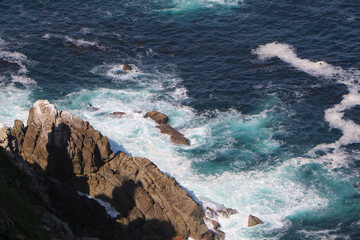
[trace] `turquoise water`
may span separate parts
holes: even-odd
[[[232,207],[240,212],[227,219],[218,219],[228,239],[360,239],[360,180],[359,176],[360,158],[360,108],[359,80],[360,44],[360,3],[356,1],[276,1],[197,0],[117,1],[37,1],[0,1],[0,99],[3,104],[0,109],[0,125],[12,125],[14,119],[26,120],[29,108],[36,99],[48,99],[60,109],[70,111],[88,121],[110,139],[113,151],[124,151],[134,156],[144,156],[156,163],[162,170],[172,176],[200,202],[214,208]],[[190,139],[191,146],[175,145],[155,127],[155,123],[142,116],[151,109],[160,111],[170,116],[170,124]],[[250,213],[261,218],[266,224],[247,229],[247,217]],[[128,113],[122,119],[106,115],[114,110]],[[131,64],[132,72],[122,72],[123,63]],[[101,109],[93,112],[88,103]]]

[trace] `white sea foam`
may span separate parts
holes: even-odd
[[[18,72],[21,74],[26,74],[28,70],[27,69],[25,65],[28,61],[27,57],[23,54],[18,52],[13,52],[2,50],[0,48],[0,58],[4,60],[12,63],[16,63],[20,68]]]
[[[160,10],[163,11],[170,11],[174,13],[178,13],[197,10],[197,9],[210,8],[221,6],[226,7],[236,7],[242,5],[244,1],[242,0],[172,0],[172,3],[171,8],[167,8]]]
[[[51,34],[47,33],[43,35],[42,38],[46,39],[50,39],[51,38]]]
[[[35,85],[37,84],[36,81],[28,77],[24,76],[12,75],[11,77],[11,81],[14,82],[20,83],[24,85],[25,86],[31,85]]]
[[[260,60],[265,60],[276,57],[298,69],[307,73],[314,76],[321,77],[325,77],[330,78],[343,73],[343,71],[341,68],[335,67],[323,61],[319,61],[315,62],[307,59],[303,59],[299,58],[295,52],[295,49],[291,45],[274,42],[275,43],[270,43],[265,45],[261,45],[257,48],[251,51],[252,53],[257,55]]]
[[[262,128],[258,123],[267,113],[263,113],[258,116],[244,116],[235,110],[225,113],[219,112],[217,118],[209,122],[205,116],[198,116],[193,109],[180,105],[172,105],[166,101],[153,101],[152,94],[148,93],[126,90],[98,89],[94,91],[84,90],[68,95],[67,99],[56,103],[63,108],[71,109],[71,111],[89,121],[99,130],[110,138],[113,151],[124,150],[136,156],[146,157],[155,162],[160,169],[172,175],[198,199],[206,206],[214,207],[214,202],[219,205],[237,209],[240,213],[232,216],[228,219],[222,218],[217,219],[223,227],[228,239],[251,238],[255,231],[267,231],[273,229],[279,229],[290,225],[286,217],[292,214],[310,211],[327,206],[327,200],[321,197],[315,189],[310,189],[298,182],[292,180],[292,176],[287,170],[287,165],[277,168],[270,169],[266,172],[256,171],[232,173],[226,172],[220,175],[210,176],[199,174],[192,167],[192,162],[201,160],[191,159],[178,151],[194,148],[198,148],[211,144],[207,148],[216,151],[226,151],[227,147],[231,149],[231,139],[228,146],[221,146],[221,150],[211,148],[212,142],[226,140],[227,136],[212,136],[212,127],[223,122],[225,126],[227,121],[234,123],[245,124],[244,129],[251,125],[255,128]],[[182,132],[191,140],[192,147],[173,145],[167,136],[160,133],[152,120],[142,118],[146,111],[155,109],[159,110],[170,116],[171,124]],[[260,229],[247,229],[247,218],[249,213],[259,216],[267,223]],[[101,109],[97,111],[84,110],[84,99],[90,99],[93,105]],[[105,114],[114,111],[124,111],[128,114],[122,118],[110,117]]]
[[[359,93],[360,87],[358,83],[359,79],[359,71],[354,70],[346,71],[339,67],[335,67],[323,61],[316,62],[306,59],[302,59],[298,57],[293,47],[287,44],[277,43],[270,43],[265,45],[262,45],[252,51],[254,54],[258,55],[259,59],[264,60],[276,57],[296,68],[313,76],[335,79],[339,83],[345,84],[348,88],[349,93],[344,95],[341,102],[326,110],[325,111],[325,120],[329,123],[330,127],[340,129],[342,132],[342,137],[333,143],[327,144],[321,144],[317,146],[309,152],[309,155],[315,156],[315,151],[322,150],[330,154],[321,159],[333,159],[336,167],[340,162],[337,156],[345,154],[340,147],[350,144],[360,142],[360,126],[353,121],[344,119],[345,110],[349,110],[355,106],[360,104],[360,95]],[[330,149],[332,153],[329,152]]]
[[[0,121],[2,125],[12,126],[15,119],[19,119],[25,121],[28,115],[28,110],[31,105],[29,100],[29,96],[31,92],[31,86],[36,85],[36,82],[32,79],[26,76],[27,71],[26,65],[30,62],[27,57],[23,54],[18,52],[12,52],[3,49],[6,47],[6,43],[1,38],[0,45],[0,58],[8,62],[17,64],[19,68],[16,73],[12,73],[10,76],[6,75],[0,76],[0,101],[4,103],[0,109]],[[14,84],[15,82],[20,83],[25,86],[25,89],[17,88]]]
[[[78,195],[82,196],[86,196],[87,198],[96,200],[98,203],[104,207],[108,215],[112,218],[116,218],[120,213],[116,211],[116,209],[109,203],[97,198],[91,196],[85,193],[78,191],[77,190]]]
[[[95,47],[99,49],[104,50],[107,48],[95,41],[89,41],[81,38],[77,39],[67,35],[63,35],[46,33],[41,37],[45,39],[57,38],[64,39],[66,44],[67,41],[77,46],[78,47],[86,48],[91,47]]]
[[[31,102],[29,100],[29,95],[31,94],[31,90],[26,88],[27,89],[20,89],[16,87],[12,84],[7,85],[0,88],[0,102],[4,103],[0,109],[0,122],[4,125],[8,126],[12,126],[15,119],[20,119],[18,120],[26,121],[28,115],[28,111],[31,106]]]
[[[93,41],[89,41],[82,39],[77,39],[70,37],[66,35],[64,37],[66,41],[70,42],[74,44],[79,47],[90,47],[88,46],[96,47],[100,49],[104,49],[104,47],[99,45],[97,42]]]
[[[340,224],[339,224],[336,229],[327,229],[316,231],[309,231],[303,230],[297,231],[300,233],[304,235],[306,240],[307,239],[316,237],[316,239],[323,240],[333,240],[338,239],[349,240],[351,239],[349,236],[339,233],[340,229]]]

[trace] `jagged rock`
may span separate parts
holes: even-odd
[[[78,239],[77,237],[95,236],[104,239],[108,239],[113,236],[116,236],[113,220],[109,218],[104,208],[94,200],[79,196],[74,188],[70,185],[59,181],[54,178],[49,176],[39,169],[34,167],[25,161],[17,154],[13,157],[3,158],[3,148],[0,146],[0,161],[5,161],[12,166],[12,170],[8,173],[4,174],[7,179],[6,182],[15,182],[19,176],[22,180],[21,185],[18,189],[14,188],[10,196],[2,196],[2,201],[8,200],[7,206],[20,210],[24,207],[27,211],[23,213],[28,222],[29,220],[42,225],[35,226],[48,233],[50,239]],[[18,221],[16,226],[21,232],[26,234],[29,226],[33,232],[34,224],[29,225],[25,225]],[[13,196],[17,194],[16,200],[12,199],[5,199],[8,197]],[[7,209],[3,210],[12,212],[15,210]],[[36,239],[41,239],[39,235]],[[7,216],[13,217],[11,214]],[[33,239],[33,237],[29,238],[25,239]]]
[[[227,208],[218,210],[214,210],[208,207],[206,207],[206,214],[208,218],[217,218],[219,216],[226,218],[227,218],[232,215],[236,214],[239,212],[235,209]]]
[[[128,64],[124,64],[123,67],[123,71],[131,71],[132,69],[132,67]]]
[[[215,231],[215,235],[214,240],[225,240],[225,233],[223,231],[216,229]]]
[[[215,211],[217,212],[217,213],[223,217],[228,217],[232,215],[236,214],[239,212],[235,209],[227,208],[224,209]]]
[[[248,220],[248,227],[250,227],[260,224],[264,224],[262,220],[261,220],[257,217],[250,214]]]
[[[146,221],[157,219],[164,233],[170,233],[172,229],[165,229],[172,226],[177,233],[187,237],[190,236],[196,239],[213,239],[211,238],[201,238],[202,235],[209,237],[205,233],[209,232],[203,220],[204,214],[201,208],[189,195],[184,189],[182,189],[174,179],[163,173],[150,161],[144,158],[138,158],[129,156],[124,153],[120,153],[113,159],[100,168],[98,172],[90,175],[89,184],[89,194],[105,200],[106,198],[120,213],[131,221],[137,219],[142,219]]]
[[[213,229],[218,230],[216,229],[220,228],[220,226],[219,222],[215,221],[216,220],[211,220],[212,226],[213,224]]]
[[[166,124],[161,124],[163,125],[157,126],[155,127],[161,130],[159,131],[164,134],[167,134],[171,136],[170,139],[173,142],[177,144],[190,145],[190,143],[188,139],[182,134],[175,129],[170,126]]]
[[[124,112],[115,112],[107,114],[111,116],[122,117],[124,115],[126,115],[126,113]]]
[[[23,169],[25,175],[32,179],[34,191],[39,192],[38,197],[46,208],[54,209],[53,214],[63,221],[67,222],[77,237],[92,237],[107,238],[120,231],[120,236],[127,236],[131,239],[140,239],[147,235],[151,239],[170,239],[177,235],[203,240],[213,239],[213,234],[206,226],[203,219],[204,213],[201,208],[175,180],[159,170],[152,162],[145,158],[132,157],[123,153],[113,154],[107,137],[103,136],[88,123],[68,112],[58,110],[46,100],[38,100],[30,110],[26,129],[20,121],[16,121],[12,129],[0,129],[0,142],[11,151],[18,152],[21,157],[29,163],[40,166],[36,171],[45,170],[41,174],[19,164],[19,168]],[[75,187],[81,191],[110,203],[121,215],[114,219],[107,219],[105,211],[95,200],[76,195]],[[165,124],[164,132],[178,138],[184,138],[182,134]],[[37,173],[41,175],[41,183],[37,183]],[[82,231],[91,235],[79,235]],[[188,144],[186,137],[184,141]]]
[[[55,107],[46,100],[38,100],[30,110],[27,125],[27,129],[23,139],[23,143],[19,148],[21,156],[27,161],[34,164],[35,163],[50,174],[65,176],[69,176],[73,174],[84,175],[94,172],[103,164],[114,156],[112,152],[107,138],[102,136],[101,133],[93,129],[89,124],[78,117],[66,111],[58,111]],[[14,127],[14,131],[20,127]]]
[[[147,112],[144,117],[147,118],[149,118],[155,121],[156,123],[161,125],[162,124],[166,124],[168,121],[168,116],[167,116],[164,114],[157,111],[153,111],[151,112]]]

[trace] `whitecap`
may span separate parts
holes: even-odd
[[[102,200],[98,198],[93,197],[85,193],[78,191],[77,190],[78,195],[83,196],[84,196],[90,199],[94,199],[96,201],[102,206],[104,207],[108,215],[112,218],[117,218],[118,215],[120,215],[120,213],[116,211],[116,209],[109,203]]]
[[[105,47],[100,45],[98,42],[85,40],[83,39],[76,39],[66,35],[64,37],[67,42],[70,42],[74,44],[79,47],[96,47],[104,51]]]
[[[0,58],[8,62],[15,63],[20,67],[18,73],[22,74],[26,74],[28,71],[25,65],[28,61],[27,57],[23,54],[18,52],[13,52],[0,50]]]
[[[11,81],[14,82],[20,83],[24,85],[24,86],[35,85],[37,84],[36,81],[30,78],[25,76],[11,75]]]
[[[262,45],[251,51],[255,54],[262,60],[264,60],[276,57],[296,68],[301,71],[303,71],[313,76],[337,80],[338,83],[344,84],[348,87],[349,93],[344,95],[342,101],[330,108],[325,110],[325,119],[329,124],[331,128],[336,128],[342,130],[342,137],[334,143],[318,145],[308,153],[314,157],[316,150],[322,150],[327,151],[334,148],[338,149],[342,146],[354,143],[360,143],[360,126],[353,121],[344,119],[345,110],[349,110],[355,106],[360,104],[360,92],[359,94],[360,87],[358,83],[360,72],[355,70],[351,71],[346,71],[339,67],[336,67],[323,61],[316,62],[306,59],[299,58],[295,52],[295,49],[291,45],[273,42],[265,45]]]

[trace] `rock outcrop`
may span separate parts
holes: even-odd
[[[188,139],[181,133],[167,124],[163,124],[159,126],[156,126],[156,128],[160,129],[160,132],[164,134],[167,134],[171,136],[170,139],[173,142],[178,144],[189,145],[190,145],[190,143]]]
[[[257,217],[250,214],[248,220],[248,227],[252,227],[259,224],[264,224],[264,222],[260,219]]]
[[[190,237],[203,240],[214,239],[213,233],[206,226],[204,222],[204,213],[200,205],[196,203],[186,191],[180,187],[176,180],[162,172],[149,159],[132,157],[121,152],[115,155],[111,150],[108,138],[97,131],[87,122],[68,112],[58,110],[46,100],[38,100],[30,110],[26,128],[21,121],[16,120],[13,128],[4,128],[0,130],[0,146],[9,153],[25,160],[23,165],[31,164],[36,166],[23,168],[31,172],[37,169],[38,173],[30,173],[41,177],[33,177],[33,182],[40,178],[46,187],[35,190],[41,192],[51,214],[68,223],[76,236],[86,236],[85,232],[90,232],[92,236],[104,239],[122,236],[116,239],[170,239],[176,236]],[[115,219],[109,218],[102,207],[95,201],[78,195],[75,191],[80,191],[110,203],[121,214]],[[96,212],[82,213],[83,209],[91,209]],[[97,217],[92,224],[85,222]],[[83,221],[77,222],[77,218],[88,218]],[[108,235],[101,233],[106,230]],[[183,135],[176,133],[179,138]]]
[[[170,139],[171,141],[177,144],[190,145],[190,141],[181,133],[167,124],[168,122],[168,118],[169,117],[164,114],[157,111],[153,111],[151,112],[147,112],[144,117],[149,118],[155,121],[155,122],[160,125],[155,127],[161,130],[159,131],[164,134],[167,134],[171,136]]]
[[[231,216],[231,215],[238,214],[238,212],[236,209],[228,208],[221,209],[215,210],[211,208],[207,207],[206,206],[205,213],[205,221],[209,224],[210,224],[215,234],[214,235],[214,239],[217,240],[224,240],[225,238],[225,233],[222,231],[220,229],[221,226],[218,221],[217,221],[219,217],[223,218],[227,218]]]
[[[69,112],[56,110],[55,106],[51,104],[46,100],[38,100],[30,110],[25,132],[21,122],[15,124],[14,132],[19,144],[19,153],[28,162],[37,164],[45,171],[49,174],[64,177],[70,177],[73,173],[77,176],[89,174],[98,170],[103,164],[115,156],[111,151],[108,139],[86,122]]]
[[[149,118],[155,121],[156,123],[161,125],[162,124],[167,124],[168,122],[168,116],[164,114],[157,111],[150,111],[152,112],[147,112],[144,116],[144,118]]]

